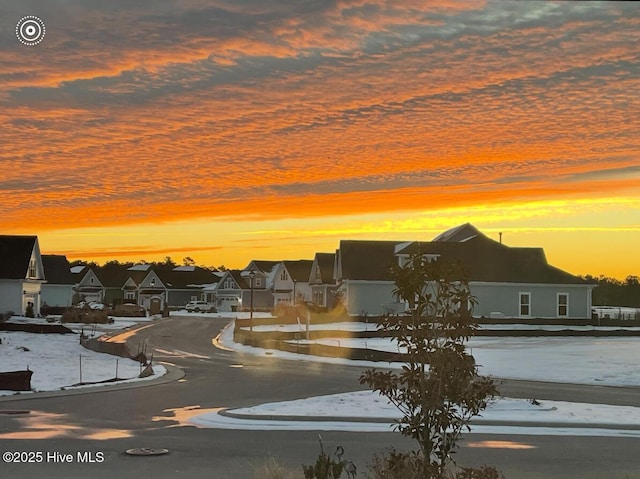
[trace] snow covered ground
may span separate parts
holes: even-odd
[[[13,331],[0,331],[0,372],[30,369],[33,373],[31,384],[33,392],[54,391],[87,386],[72,386],[81,382],[87,383],[108,380],[116,377],[127,380],[119,383],[153,379],[166,374],[164,366],[153,364],[155,375],[139,380],[140,366],[138,362],[88,350],[79,344],[79,334],[37,334]],[[108,325],[96,325],[95,332],[91,326],[80,324],[64,324],[75,332],[82,330],[88,335],[99,335],[104,331],[112,331],[133,325],[150,318],[115,318],[115,323]],[[0,396],[31,393],[0,390]],[[13,318],[10,322],[36,322],[30,318]]]
[[[482,373],[498,377],[606,385],[629,385],[640,386],[640,367],[636,366],[637,351],[640,344],[640,338],[543,337],[535,338],[505,338],[479,337],[472,340],[469,345],[482,369]],[[398,411],[379,395],[369,390],[343,394],[309,398],[293,401],[266,404],[230,411],[221,415],[219,410],[207,411],[192,410],[186,423],[202,427],[237,429],[390,431],[390,422],[398,417]],[[546,434],[640,437],[640,408],[550,401],[541,401],[537,404],[521,399],[499,398],[491,404],[472,428],[473,431],[497,434]],[[279,351],[249,347],[233,342],[233,323],[226,328],[218,339],[224,347],[259,356],[347,364],[356,364],[369,367],[400,367],[401,363],[380,363],[332,358],[312,357]],[[342,338],[317,341],[345,347],[374,347],[384,350],[397,350],[397,346],[387,339],[349,339]],[[516,427],[504,425],[512,420],[525,425]],[[382,422],[366,422],[366,418],[380,418]],[[541,427],[540,423],[554,423],[555,427]],[[309,417],[308,421],[298,420],[302,417]],[[278,328],[297,328],[293,325]],[[325,420],[314,421],[314,417]],[[499,423],[490,425],[486,421]]]
[[[377,432],[388,432],[393,430],[392,420],[399,418],[399,412],[378,394],[370,391],[359,391],[351,393],[314,397],[300,400],[265,404],[254,407],[224,411],[216,410],[206,411],[192,410],[183,423],[205,428],[258,430],[311,430]],[[471,428],[473,432],[494,434],[573,435],[628,437],[640,438],[640,429],[629,428],[635,426],[640,428],[640,408],[550,401],[540,401],[536,404],[524,399],[499,398],[493,401],[480,417],[474,419]],[[513,421],[517,422],[519,426],[507,425]]]
[[[640,338],[538,337],[534,338],[477,337],[468,344],[485,374],[501,377],[605,385],[640,385],[640,367],[635,365]],[[180,414],[184,424],[228,429],[389,431],[398,413],[383,397],[369,391],[357,392],[267,404],[220,413],[224,409],[204,410],[189,408]],[[492,403],[472,428],[476,432],[500,434],[550,434],[640,437],[640,408],[547,401],[537,405],[526,400],[501,398]],[[83,362],[83,382],[114,378],[117,360],[119,377],[134,378],[139,374],[139,365],[132,361],[90,351],[80,346],[76,335],[37,335],[14,332],[0,332],[0,371],[23,369],[27,366],[34,371],[33,386],[37,391],[53,391],[79,382],[79,361]],[[401,364],[356,362],[338,358],[321,358],[250,347],[233,342],[233,322],[215,341],[222,347],[267,358],[278,357],[297,360],[357,364],[367,367],[399,367]],[[69,325],[73,330],[98,335],[148,321],[153,318],[117,318],[113,325],[98,325],[95,330],[85,325]],[[345,347],[364,347],[397,350],[395,344],[383,339],[364,340],[341,338],[324,340]],[[352,322],[320,326],[325,329],[362,330],[375,325],[356,326]],[[183,313],[203,317],[229,317],[229,313]],[[504,422],[514,420],[524,426],[507,427]],[[155,364],[156,377],[164,373],[164,368]],[[554,423],[555,427],[541,427],[542,422]],[[238,317],[249,317],[248,313],[233,313]],[[289,330],[299,325],[275,327]],[[0,395],[15,393],[11,391],[0,391]],[[371,418],[378,418],[373,422],[366,422]],[[490,426],[487,421],[498,422]]]
[[[640,363],[637,358],[640,347],[640,337],[585,337],[581,336],[547,337],[481,337],[472,338],[467,345],[476,359],[481,374],[501,378],[618,386],[640,386]],[[279,351],[254,348],[233,342],[232,327],[228,327],[221,337],[221,343],[232,349],[256,355],[334,363],[346,363],[374,367],[400,368],[402,363],[380,363],[361,361],[351,361],[339,358],[312,357]],[[340,338],[336,337],[308,341],[304,340],[290,340],[294,344],[312,343],[345,348],[366,348],[394,352],[400,351],[396,343],[386,338]],[[375,330],[375,325],[362,323],[337,323],[312,326],[312,329],[355,331]],[[304,330],[305,325],[254,326],[255,331],[293,331]]]

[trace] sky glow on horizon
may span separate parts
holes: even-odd
[[[340,239],[429,240],[450,227],[469,221],[496,241],[500,231],[507,245],[543,247],[550,263],[577,275],[640,276],[640,4],[635,2],[470,1],[394,2],[390,0],[282,1],[184,0],[113,4],[92,0],[35,0],[27,4],[0,1],[0,234],[38,234],[42,252],[101,262],[194,258],[198,264],[242,268],[252,259],[311,259],[316,252],[334,252]],[[46,35],[40,44],[27,46],[16,40],[16,22],[26,15],[37,15],[46,25]]]

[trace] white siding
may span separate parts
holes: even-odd
[[[44,284],[42,286],[42,303],[45,303],[49,306],[68,307],[72,305],[73,289],[73,285],[66,285]]]
[[[4,280],[0,280],[0,312],[5,313],[11,311],[17,314],[21,314],[24,313],[22,306],[22,284],[20,281]]]

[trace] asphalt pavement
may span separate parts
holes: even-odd
[[[139,342],[156,351],[155,359],[169,363],[170,375],[155,381],[128,386],[61,394],[38,394],[1,400],[0,410],[31,411],[27,414],[0,414],[0,452],[20,453],[25,461],[1,464],[0,477],[42,478],[109,477],[129,478],[200,477],[231,479],[252,478],[255,467],[271,455],[301,474],[300,464],[314,462],[319,450],[318,433],[328,449],[342,444],[348,457],[364,471],[373,454],[392,446],[401,449],[412,448],[412,443],[397,433],[367,433],[304,431],[247,431],[197,428],[185,425],[185,417],[206,410],[228,409],[363,389],[358,380],[363,368],[258,357],[215,348],[211,342],[228,320],[185,317],[158,321],[128,340],[134,350]],[[636,452],[640,443],[637,438],[580,436],[569,433],[565,436],[468,434],[458,454],[458,462],[464,465],[494,464],[509,478],[639,478]],[[504,380],[498,386],[505,396],[638,406],[639,388],[617,388]],[[133,457],[124,453],[131,448],[168,449],[165,456]]]

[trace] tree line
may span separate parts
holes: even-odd
[[[216,266],[205,266],[197,265],[195,260],[188,256],[183,259],[181,264],[179,264],[173,260],[170,256],[166,256],[164,261],[151,262],[144,260],[140,260],[136,262],[129,261],[125,262],[121,262],[117,260],[110,260],[106,262],[101,266],[94,261],[75,260],[70,262],[70,266],[85,265],[92,267],[99,267],[106,270],[113,269],[124,269],[129,268],[135,265],[146,264],[159,270],[170,270],[179,266],[194,266],[214,272],[223,272],[228,270],[224,265]]]
[[[596,277],[589,275],[582,277],[589,282],[596,284],[598,287],[593,290],[592,299],[593,304],[597,306],[617,306],[640,307],[640,277],[633,275],[627,276],[624,281],[602,275]]]

